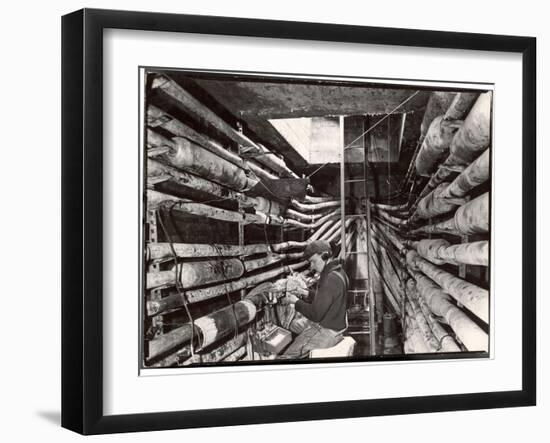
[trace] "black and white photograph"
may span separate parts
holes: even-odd
[[[174,68],[140,67],[140,109],[142,193],[141,250],[141,368],[195,367],[269,364],[485,358],[491,357],[491,227],[492,167],[493,85],[485,83],[460,83],[218,71],[196,71]]]
[[[549,280],[545,271],[550,265],[550,156],[542,143],[550,113],[550,87],[541,87],[550,70],[550,28],[543,2],[500,3],[465,0],[456,5],[430,1],[354,2],[269,2],[209,0],[189,2],[131,0],[42,1],[6,2],[2,32],[3,210],[3,340],[1,441],[75,443],[93,435],[93,443],[117,442],[279,443],[285,439],[332,443],[344,440],[415,443],[520,442],[528,435],[546,435],[550,413],[550,384],[543,379],[550,366]]]

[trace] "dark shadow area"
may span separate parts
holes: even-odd
[[[36,411],[36,415],[48,422],[57,426],[61,426],[61,412],[56,410],[54,411]]]

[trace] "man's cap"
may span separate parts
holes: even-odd
[[[316,253],[321,254],[327,251],[331,256],[332,250],[329,242],[324,240],[316,240],[309,243],[305,248],[303,258],[308,259]]]

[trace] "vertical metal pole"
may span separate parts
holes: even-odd
[[[158,238],[157,218],[158,210],[148,210],[147,213],[148,237],[147,241],[150,243],[158,243]],[[151,327],[155,337],[163,333],[163,315],[152,316],[151,323]],[[162,297],[161,289],[157,288],[149,291],[145,296],[145,301],[159,301]],[[158,263],[153,262],[148,265],[148,272],[157,272],[161,269]],[[148,348],[146,341],[143,348],[145,352],[144,358],[148,357]],[[147,315],[145,313],[142,321],[146,322]]]
[[[341,151],[340,172],[340,185],[341,211],[341,250],[340,255],[342,259],[346,260],[346,233],[345,220],[346,216],[345,209],[345,155],[344,132],[344,116],[339,116],[340,142]]]
[[[365,202],[366,224],[367,257],[368,286],[369,300],[369,313],[370,335],[370,355],[376,355],[377,332],[376,315],[376,305],[373,282],[372,257],[371,231],[371,209],[368,185],[368,171],[367,167],[368,157],[368,145],[363,139],[364,155],[364,160],[363,164],[364,172],[364,190]]]
[[[253,350],[252,343],[250,335],[250,330],[246,331],[247,336],[247,340],[245,345],[247,358],[249,360],[254,360]],[[244,246],[245,242],[244,227],[244,223],[238,222],[238,240],[239,246]],[[240,299],[243,300],[246,296],[246,289],[244,288],[239,291]],[[238,129],[242,134],[242,125],[238,121]],[[241,155],[241,145],[238,145],[238,152],[239,158]],[[239,212],[243,211],[242,210],[242,206],[239,200],[238,207]]]
[[[370,334],[370,351],[371,355],[376,355],[377,329],[375,314],[376,307],[375,302],[374,286],[372,280],[373,275],[372,268],[372,249],[370,227],[371,229],[371,212],[370,199],[367,195],[366,205],[367,229],[367,247],[368,257],[367,255],[368,271],[369,297],[369,305],[370,307],[369,312]]]
[[[245,242],[244,233],[244,225],[241,221],[238,224],[238,242],[239,246],[244,246]],[[246,295],[246,289],[242,289],[240,292],[240,299],[244,299]],[[242,210],[241,202],[238,203],[238,209],[240,213]],[[239,144],[238,151],[240,157],[241,154],[241,147]]]

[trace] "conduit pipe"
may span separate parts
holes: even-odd
[[[252,198],[254,203],[254,209],[263,213],[271,215],[281,215],[284,211],[284,210],[280,203],[270,200],[260,196]]]
[[[277,176],[262,168],[261,166],[254,162],[248,160],[247,164],[250,170],[256,175],[258,179],[263,180],[273,180],[278,178]]]
[[[247,176],[244,170],[227,161],[194,143],[185,138],[176,137],[174,139],[176,151],[168,153],[162,156],[167,162],[176,167],[184,169],[225,186],[241,191],[249,188],[258,182]]]
[[[209,261],[203,261],[178,264],[178,269],[177,274],[174,266],[169,270],[146,273],[146,289],[152,289],[164,286],[173,286],[178,275],[181,284],[185,289],[219,282],[228,279],[235,279],[240,277],[244,274],[245,268],[240,260],[235,258],[233,259],[228,259]]]
[[[427,321],[419,307],[415,299],[409,298],[405,303],[406,314],[413,319],[417,326],[421,335],[423,341],[427,347],[429,352],[434,353],[439,351],[439,344],[432,331]]]
[[[281,159],[274,160],[271,155],[265,155],[266,149],[259,146],[242,133],[234,129],[221,118],[182,88],[170,78],[163,75],[159,75],[152,81],[152,89],[183,111],[196,117],[203,123],[214,128],[221,133],[241,146],[254,149],[255,152],[264,153],[261,157],[257,157],[260,162],[275,171],[290,177],[298,178],[295,174],[291,171]]]
[[[440,115],[433,120],[425,137],[422,144],[415,161],[416,170],[419,175],[429,177],[440,162],[448,153],[451,142],[456,132],[462,123],[458,123],[454,121],[445,120],[444,115]]]
[[[342,219],[340,218],[332,225],[328,231],[320,237],[320,239],[324,239],[326,240],[330,238],[334,238],[334,233],[337,232],[339,233],[340,231]],[[351,222],[352,219],[346,219],[345,224],[346,222],[346,228],[348,227]],[[311,240],[311,236],[309,240],[307,241]]]
[[[154,358],[167,352],[174,348],[190,341],[192,335],[196,338],[198,346],[197,351],[235,333],[235,331],[249,323],[255,318],[258,309],[252,301],[245,299],[199,318],[195,319],[192,325],[188,323],[159,336],[149,341],[149,359]]]
[[[404,227],[408,224],[408,220],[406,219],[402,219],[391,215],[382,210],[378,209],[376,212],[377,215],[384,220],[389,223],[394,225],[399,228]]]
[[[321,218],[325,214],[319,213],[321,214],[304,214],[300,212],[296,211],[292,209],[287,209],[286,214],[289,217],[293,219],[307,223],[313,223],[317,220]]]
[[[371,203],[371,207],[374,209],[379,209],[387,211],[396,212],[403,211],[407,209],[409,205],[408,203],[405,203],[397,205],[391,205],[379,203]]]
[[[397,300],[397,298],[392,291],[392,290],[381,274],[379,268],[378,258],[374,256],[372,270],[375,277],[380,283],[382,287],[385,296],[395,313],[401,318],[401,310],[400,305]]]
[[[489,91],[480,95],[468,115],[462,127],[456,134],[451,143],[449,164],[455,165],[466,166],[489,146],[491,136],[490,132],[491,122],[491,106],[492,92]]]
[[[445,120],[464,120],[464,118],[470,111],[473,105],[479,96],[479,92],[469,93],[464,92],[462,93],[458,93],[454,98],[444,116]]]
[[[335,225],[338,221],[331,220],[327,220],[324,224],[319,227],[308,239],[310,241],[316,240],[320,238],[325,232]]]
[[[405,354],[425,353],[429,353],[430,350],[427,344],[424,340],[422,334],[418,325],[414,317],[407,316],[405,320],[406,325],[405,332],[405,339],[403,348]]]
[[[483,153],[464,170],[452,183],[447,186],[445,190],[440,196],[442,198],[461,198],[468,194],[469,191],[483,183],[489,179],[490,161],[490,149],[486,149]]]
[[[427,277],[416,271],[411,269],[410,272],[416,281],[418,291],[432,312],[436,315],[444,318],[460,340],[466,347],[470,351],[488,351],[488,335],[458,307],[449,301],[449,297],[440,287]]]
[[[253,148],[254,152],[252,158],[259,163],[272,170],[280,174],[285,177],[299,178],[295,173],[288,168],[284,160],[269,150],[261,144],[258,143],[254,145],[259,149]],[[245,154],[249,154],[248,152]]]
[[[338,229],[341,225],[341,219],[339,224],[337,228],[334,227],[324,235],[323,235],[321,239],[323,239],[329,242],[329,243],[333,241],[338,238],[339,239],[337,243],[339,243],[341,239],[341,237],[340,233]],[[344,224],[345,225],[346,233],[351,224],[355,219],[351,218],[353,219],[347,219]],[[348,243],[347,241],[346,244]]]
[[[443,198],[442,195],[446,190],[449,185],[446,183],[441,183],[431,192],[419,201],[414,214],[410,217],[409,222],[411,224],[415,223],[420,219],[425,219],[437,216],[437,215],[444,214],[453,210],[457,207],[466,203],[468,199],[464,198]]]
[[[256,214],[241,213],[213,207],[208,205],[185,200],[178,197],[152,190],[147,190],[147,210],[155,209],[165,202],[171,202],[177,210],[199,216],[203,216],[219,220],[233,222],[239,222],[247,224],[254,223],[262,223],[265,221],[260,215]]]
[[[330,196],[316,196],[306,195],[305,198],[306,202],[313,203],[321,203],[334,200],[334,197]]]
[[[156,301],[151,301],[147,302],[147,312],[149,316],[156,315],[183,306],[186,301],[184,297],[187,297],[189,303],[193,303],[213,298],[228,293],[247,288],[276,277],[281,274],[303,268],[309,264],[307,260],[295,264],[287,265],[265,272],[238,280],[205,288],[186,291],[186,295],[180,294],[173,294]]]
[[[272,243],[271,248],[274,252],[278,252],[285,251],[290,249],[299,248],[305,248],[309,242],[307,241],[300,242],[296,241],[288,241],[283,243],[273,244]]]
[[[455,299],[471,311],[475,315],[482,320],[487,323],[489,316],[489,295],[488,291],[453,275],[441,269],[420,256],[416,251],[411,250],[407,252],[406,258],[409,268],[415,271],[421,271]]]
[[[292,206],[303,212],[313,212],[337,206],[340,206],[341,202],[339,200],[322,202],[313,204],[307,204],[301,203],[294,199],[292,199],[291,202]]]
[[[302,249],[306,247],[308,243],[312,241],[317,239],[322,240],[327,240],[333,233],[339,229],[341,221],[341,219],[335,221],[331,220],[326,223],[333,223],[332,227],[327,231],[313,238],[313,235],[306,240],[301,242],[295,241],[289,241],[281,243],[271,245],[273,252],[280,252],[285,251],[291,249]],[[317,234],[324,225],[314,234]],[[347,226],[349,226],[349,222],[346,222]]]
[[[467,117],[463,125],[456,134],[451,143],[449,156],[430,180],[419,196],[421,199],[441,183],[449,181],[458,172],[460,172],[489,146],[490,141],[491,99],[491,91],[480,95]]]
[[[485,193],[458,208],[453,217],[445,221],[430,225],[424,226],[412,231],[412,235],[420,232],[429,233],[443,233],[460,236],[488,232],[489,228],[489,194]]]
[[[451,92],[433,92],[430,96],[426,108],[421,125],[421,132],[420,137],[425,137],[432,122],[437,116],[443,114],[449,107],[453,101],[457,93]]]
[[[382,225],[379,223],[373,223],[371,227],[374,232],[379,231],[382,235],[384,237],[390,240],[390,241],[395,247],[398,251],[402,251],[404,248],[404,241],[396,234],[390,229],[384,225]]]
[[[447,263],[455,265],[464,264],[469,265],[488,266],[489,256],[489,241],[481,241],[452,245],[447,240],[441,239],[424,239],[419,241],[406,242],[408,245],[413,248],[424,258],[437,265]]]
[[[465,197],[472,189],[485,182],[489,177],[490,149],[487,149],[484,153],[473,162],[450,184],[442,183],[427,195],[421,199],[411,220],[412,223],[418,219],[423,219],[432,217],[449,212],[458,206],[465,203]]]
[[[204,135],[199,133],[153,105],[148,105],[148,118],[151,125],[160,126],[174,134],[177,137],[188,139],[192,142],[202,147],[217,156],[225,160],[242,169],[247,173],[250,171],[259,179],[264,180],[270,180],[278,178],[277,176],[264,169],[252,160],[246,161],[234,153],[224,148],[216,142]],[[173,142],[166,139],[150,129],[148,129],[148,138],[147,143],[153,146],[161,146],[171,147],[175,152],[176,148]],[[258,182],[254,177],[249,177],[251,187]]]
[[[178,197],[152,190],[147,190],[147,210],[155,209],[165,202],[171,202],[177,210],[198,216],[202,216],[228,222],[238,222],[246,224],[294,225],[299,224],[304,226],[304,224],[291,219],[286,219],[276,214],[266,214],[257,210],[255,214],[227,210],[214,207],[204,204],[182,199]],[[317,222],[310,225],[305,225],[308,228],[318,226],[320,219]]]
[[[201,354],[196,354],[185,361],[183,364],[185,366],[196,363],[214,363],[222,360],[247,343],[248,338],[246,332],[243,332],[236,337],[229,340],[210,352]]]
[[[446,352],[460,352],[461,350],[452,336],[448,334],[446,330],[441,325],[434,317],[432,312],[426,302],[424,298],[419,295],[416,282],[414,279],[409,278],[405,285],[406,289],[406,293],[409,299],[413,298],[417,302],[419,307],[423,314],[431,330],[439,345],[439,351]]]
[[[403,292],[403,288],[401,288],[401,283],[397,272],[401,272],[401,270],[396,270],[390,260],[386,251],[381,247],[373,235],[371,238],[371,244],[375,251],[372,255],[373,261],[377,266],[378,272],[383,281],[387,286],[391,288],[392,295],[395,297],[395,301],[398,302],[398,308],[395,312],[401,317],[401,312],[400,303],[404,296]]]
[[[222,257],[233,257],[250,255],[270,252],[269,246],[265,244],[256,244],[241,246],[233,245],[211,244],[199,244],[177,243],[169,244],[171,243],[148,243],[146,250],[146,261],[165,261],[173,258],[172,245],[178,258]]]
[[[248,170],[248,166],[246,162],[235,153],[228,150],[207,136],[196,131],[172,116],[168,113],[155,106],[150,104],[147,108],[147,117],[149,126],[155,127],[159,126],[173,134],[177,137],[182,137],[186,138],[205,149],[244,170]],[[147,144],[156,145],[160,145],[164,138],[154,131],[148,128],[147,133]]]
[[[286,254],[269,254],[264,257],[254,259],[245,261],[244,264],[245,270],[247,273],[252,272],[260,268],[263,268],[282,261],[288,258]]]
[[[340,209],[339,207],[338,209],[327,214],[320,218],[316,221],[308,224],[291,219],[286,220],[287,224],[290,225],[306,229],[314,229],[319,227],[325,223],[326,221],[334,218],[339,217]]]
[[[164,164],[153,159],[149,158],[147,161],[147,171],[148,179],[156,180],[163,177],[167,180],[192,189],[210,194],[222,200],[231,200],[236,201],[245,206],[255,206],[259,201],[255,198],[251,197],[229,188],[214,182],[198,176],[170,166]]]

